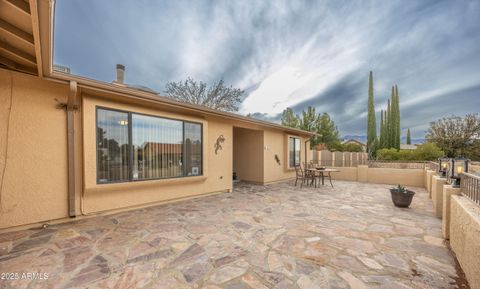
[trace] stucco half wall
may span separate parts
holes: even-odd
[[[450,222],[450,244],[453,251],[454,251],[459,263],[466,275],[468,281],[471,288],[480,288],[480,207],[462,195],[451,195]]]
[[[333,167],[339,170],[339,172],[332,173],[332,179],[341,180],[365,182],[372,183],[385,184],[410,186],[419,187],[424,187],[424,169],[404,169],[382,168],[370,168],[364,165],[361,165],[357,167]]]

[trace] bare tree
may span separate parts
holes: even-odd
[[[444,151],[448,156],[452,157],[461,155],[464,156],[470,151],[472,145],[480,139],[480,119],[477,114],[468,114],[463,118],[456,116],[449,117],[440,119],[431,123],[426,136],[427,141],[434,143]]]
[[[236,88],[225,86],[224,81],[220,80],[208,88],[207,84],[201,81],[198,82],[189,77],[185,81],[173,82],[167,82],[165,92],[167,96],[178,101],[201,105],[220,110],[229,111],[238,111],[241,98],[244,92],[243,90]]]

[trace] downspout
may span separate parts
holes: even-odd
[[[66,106],[67,114],[67,143],[68,165],[68,213],[69,217],[76,217],[75,202],[75,140],[74,129],[75,125],[74,118],[74,112],[78,109],[78,105],[76,104],[77,86],[77,81],[70,81],[68,98]]]
[[[311,138],[315,136],[317,137],[321,137],[323,135],[316,133],[315,132],[312,136],[305,141],[305,167],[307,167],[307,151],[308,151],[307,147],[307,143],[311,141]]]
[[[305,153],[304,151],[305,157],[305,162],[304,160],[305,164],[305,168],[307,168],[307,143],[310,142],[310,138],[309,138],[304,142],[305,144]]]

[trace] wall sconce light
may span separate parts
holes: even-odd
[[[442,176],[440,177],[446,177],[446,174],[449,166],[450,160],[450,158],[446,157],[442,157],[438,159],[439,165],[439,169],[438,173]]]
[[[466,158],[462,157],[458,157],[458,158],[451,159],[451,163],[450,174],[452,181],[452,186],[456,187],[460,187],[461,181],[461,179],[460,175],[465,172],[468,172],[468,166],[469,160]]]

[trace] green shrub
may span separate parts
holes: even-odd
[[[415,151],[413,152],[415,152],[417,156],[417,160],[434,161],[439,160],[437,159],[441,157],[445,154],[444,153],[439,147],[432,143],[424,143],[426,144],[419,145]]]
[[[387,160],[385,161],[397,160],[399,159],[399,155],[398,151],[394,148],[390,148],[390,149],[385,148],[377,151],[377,159],[380,160]]]
[[[404,161],[436,161],[440,157],[444,155],[444,152],[433,143],[427,143],[417,146],[416,150],[401,150],[397,151],[395,148],[385,149],[381,149],[377,151],[377,159],[380,160],[393,161],[397,160]]]

